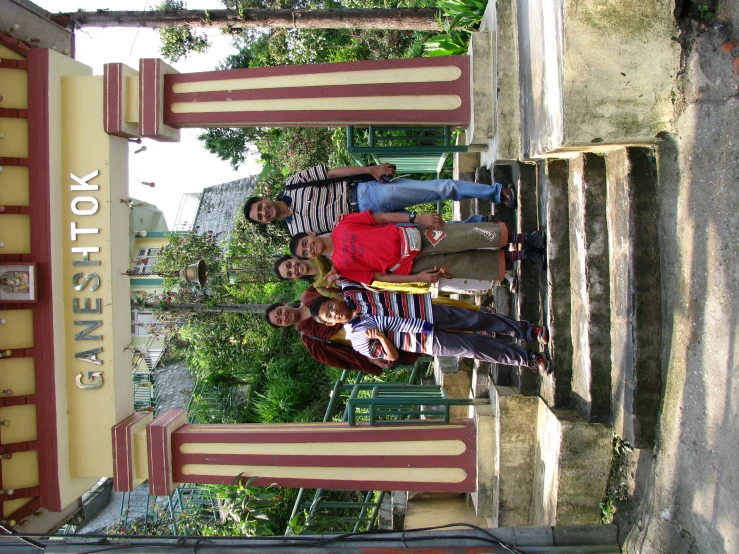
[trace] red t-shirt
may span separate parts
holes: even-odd
[[[372,212],[368,210],[363,212],[346,215],[331,233],[334,246],[331,258],[334,266],[340,275],[350,280],[371,285],[375,272],[388,273],[401,259],[401,230],[394,224],[377,224],[372,216]],[[401,261],[401,265],[391,272],[403,275],[410,274],[415,252]]]

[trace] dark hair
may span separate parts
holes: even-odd
[[[284,303],[276,302],[267,307],[264,314],[265,318],[269,325],[275,328],[281,329],[282,327],[276,325],[270,321],[269,316],[270,313],[279,307],[285,305]]]
[[[252,206],[256,203],[262,200],[262,197],[257,196],[253,196],[248,198],[243,208],[244,215],[246,219],[254,223],[262,224],[262,222],[251,218],[249,214]]]
[[[297,250],[299,245],[299,241],[308,236],[307,232],[300,232],[293,236],[290,242],[290,252],[298,258],[303,260],[308,259],[297,254]]]
[[[314,319],[318,321],[323,322],[320,318],[319,313],[321,307],[326,301],[332,300],[328,297],[322,296],[315,299],[311,305],[310,312]]]
[[[285,254],[277,258],[274,263],[273,270],[279,280],[284,281],[289,280],[282,276],[279,271],[279,266],[285,261],[292,258],[292,255]]]

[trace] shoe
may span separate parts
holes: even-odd
[[[538,271],[542,271],[545,267],[545,259],[543,255],[540,251],[536,250],[528,249],[524,249],[524,260],[532,262],[536,267]]]
[[[546,236],[544,232],[539,230],[524,234],[524,248],[532,248],[543,249],[546,244]]]
[[[541,343],[545,345],[549,343],[549,332],[547,327],[543,325],[538,325],[533,327],[533,335],[536,340]]]
[[[530,369],[541,376],[545,376],[551,374],[551,365],[548,359],[540,353],[535,352],[531,354],[529,360],[528,365]]]
[[[516,209],[516,198],[515,191],[513,187],[507,186],[502,186],[500,196],[501,203],[507,207],[511,209]]]
[[[517,294],[519,289],[519,281],[517,277],[514,277],[513,279],[507,280],[509,292],[512,294]]]

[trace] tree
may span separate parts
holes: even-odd
[[[324,29],[382,29],[439,31],[440,27],[435,18],[438,10],[431,8],[416,8],[296,9],[241,8],[237,11],[184,9],[136,11],[115,11],[103,10],[60,13],[55,16],[55,22],[65,25],[71,22],[78,27],[147,27],[159,29],[189,27],[198,28],[227,27],[235,29],[243,28]]]

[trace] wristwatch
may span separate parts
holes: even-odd
[[[414,223],[417,214],[413,212],[410,212],[409,217],[409,223]]]

